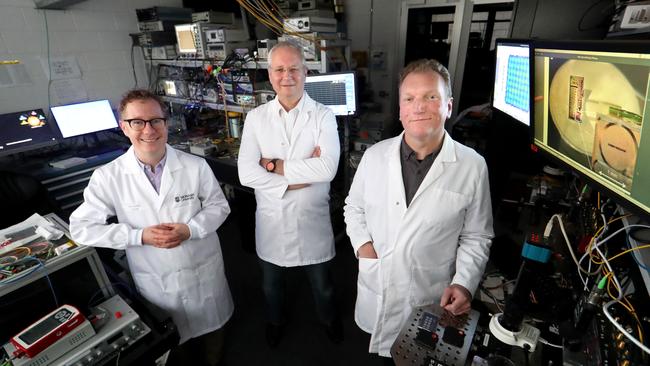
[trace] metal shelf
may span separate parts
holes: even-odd
[[[330,65],[332,62],[332,54],[327,53],[333,49],[342,49],[341,55],[348,66],[351,58],[350,47],[350,40],[329,40],[325,39],[321,40],[320,61],[306,61],[307,69],[324,73],[330,71]],[[145,59],[146,62],[149,62],[153,65],[163,65],[179,67],[201,67],[207,63],[215,63],[215,60],[209,59],[175,59],[171,60],[165,59]],[[243,64],[242,67],[246,69],[266,69],[268,66],[268,61],[264,60],[254,60]],[[224,61],[216,61],[217,65]]]
[[[201,67],[206,64],[214,62],[214,60],[206,59],[172,59],[174,60],[166,59],[147,59],[144,61],[150,62],[154,65],[162,65],[180,67]],[[267,61],[252,61],[242,65],[243,68],[250,69],[265,69],[269,66]],[[308,69],[324,72],[323,69],[325,63],[320,61],[308,61],[306,62]],[[220,64],[220,61],[216,62]]]
[[[194,103],[199,103],[204,105],[210,108],[220,110],[226,110],[232,112],[246,113],[255,108],[255,106],[251,106],[243,107],[239,105],[228,105],[224,107],[224,105],[219,103],[207,102],[194,99],[176,97],[166,96],[159,96],[165,101],[175,103],[186,104],[191,102]]]

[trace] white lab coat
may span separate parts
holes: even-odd
[[[277,98],[249,112],[245,122],[238,159],[238,171],[241,184],[254,189],[257,203],[256,218],[256,252],[261,259],[279,266],[289,267],[321,263],[332,259],[335,254],[329,207],[329,183],[335,176],[339,161],[340,147],[335,116],[330,110],[303,93],[304,103],[293,127],[291,136],[287,136],[279,113],[281,106]],[[284,159],[284,176],[266,171],[259,163],[260,157]],[[287,190],[288,185],[308,183],[308,187],[295,190]],[[310,158],[316,145],[321,147],[321,157]]]
[[[143,297],[169,312],[180,333],[180,344],[191,338],[221,328],[231,316],[234,306],[226,279],[219,239],[216,232],[231,210],[213,173],[204,159],[178,151],[167,145],[166,160],[158,196],[138,162],[132,146],[125,154],[94,172],[84,194],[85,202],[73,212],[70,218],[70,231],[74,240],[82,244],[117,249],[125,249],[131,273],[138,290]],[[163,249],[141,244],[143,228],[161,223],[185,223],[190,227],[191,237],[175,248]],[[106,218],[117,215],[118,224],[106,224]]]
[[[406,205],[400,158],[400,146],[404,133],[399,136],[383,141],[368,149],[363,156],[346,199],[345,218],[348,233],[355,253],[365,242],[372,241],[379,259],[359,258],[358,291],[355,312],[355,321],[361,329],[372,334],[368,352],[390,357],[390,348],[414,307],[439,302],[444,289],[452,283],[461,285],[473,293],[477,287],[487,261],[493,232],[487,168],[483,158],[474,151],[454,141],[446,133],[441,150],[408,207]]]

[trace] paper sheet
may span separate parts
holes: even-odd
[[[81,79],[65,79],[63,80],[56,80],[52,81],[51,88],[53,99],[53,105],[63,105],[77,102],[86,101],[88,98],[87,92],[84,84]]]
[[[50,57],[50,65],[48,65],[48,58],[42,58],[41,61],[46,76],[48,75],[51,68],[51,80],[56,80],[76,78],[81,78],[81,71],[78,64],[77,60],[75,56],[68,56],[64,57]]]

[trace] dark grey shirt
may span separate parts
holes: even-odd
[[[418,160],[415,152],[408,145],[403,138],[401,143],[400,152],[400,159],[402,170],[402,175],[404,184],[407,208],[432,165],[440,150],[435,151],[427,156],[422,160]]]

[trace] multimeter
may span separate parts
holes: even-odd
[[[14,355],[20,357],[24,354],[31,358],[60,339],[78,326],[82,324],[85,319],[79,310],[73,306],[69,305],[63,305],[40,319],[10,339],[10,341],[15,347]]]

